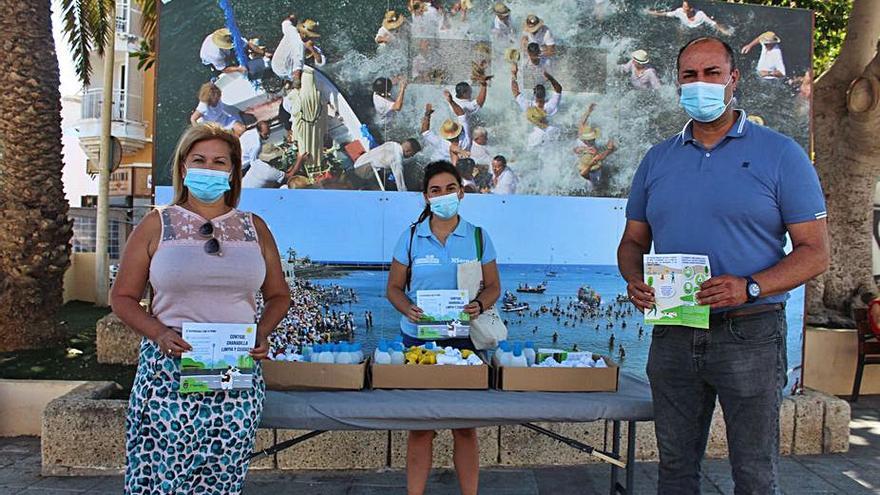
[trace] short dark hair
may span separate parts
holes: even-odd
[[[435,161],[428,164],[425,169],[423,185],[423,193],[428,193],[428,184],[431,178],[442,173],[448,173],[454,176],[460,187],[463,182],[461,175],[456,167],[449,161],[442,160],[440,161]]]
[[[463,98],[466,92],[471,91],[471,87],[469,83],[465,82],[459,82],[455,87],[456,98]]]
[[[378,94],[383,95],[390,93],[392,87],[392,83],[389,78],[380,77],[375,79],[372,86],[373,92]]]
[[[536,54],[540,54],[540,46],[538,43],[532,42],[528,44],[526,49],[528,54],[529,53]]]
[[[541,84],[537,84],[534,89],[534,95],[536,98],[545,99],[546,97],[546,90],[545,86]]]
[[[421,151],[422,148],[420,143],[417,139],[413,138],[410,138],[404,141],[404,142],[408,144],[412,148],[413,152],[413,153],[417,153]]]
[[[680,69],[680,62],[683,52],[693,45],[705,42],[712,41],[720,43],[725,49],[730,67],[731,72],[737,68],[736,65],[735,52],[729,44],[717,37],[713,36],[702,36],[693,39],[686,43],[679,51],[676,61],[676,74]]]
[[[464,173],[468,173],[472,172],[476,165],[473,159],[469,158],[462,158],[457,161],[456,165],[460,172]]]
[[[506,158],[502,155],[497,155],[492,159],[499,161],[502,165],[506,167],[507,163],[507,162]]]

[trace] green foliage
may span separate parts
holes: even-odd
[[[846,33],[847,21],[852,8],[853,0],[727,0],[732,3],[741,3],[771,6],[800,8],[813,10],[815,14],[814,44],[813,65],[814,77],[817,77],[829,69],[838,55]]]
[[[85,87],[89,84],[92,70],[89,52],[93,49],[97,50],[99,55],[103,56],[105,47],[113,44],[113,30],[115,26],[115,19],[109,19],[109,14],[116,0],[60,0],[60,5],[62,21],[62,33],[71,50],[74,60],[77,76]]]
[[[248,355],[240,355],[238,358],[236,367],[240,370],[249,369],[254,367],[254,362],[252,357]]]
[[[205,364],[199,361],[194,360],[189,357],[183,357],[181,360],[181,369],[185,371],[188,370],[202,370],[208,368]]]

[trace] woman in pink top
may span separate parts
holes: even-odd
[[[142,335],[139,362],[127,413],[125,494],[164,494],[179,493],[240,494],[261,415],[265,388],[258,362],[269,354],[268,337],[288,311],[290,297],[275,242],[264,221],[252,213],[236,210],[241,190],[241,153],[238,139],[214,123],[188,128],[178,143],[173,166],[174,202],[147,215],[129,238],[111,296],[113,311],[129,326]],[[192,348],[180,335],[182,323],[255,323],[257,290],[262,292],[266,304],[257,328],[257,345],[249,353],[256,360],[252,388],[180,394],[180,354]],[[153,288],[151,313],[143,309],[139,303],[147,283]]]

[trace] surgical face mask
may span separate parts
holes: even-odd
[[[443,219],[449,219],[454,217],[457,215],[460,203],[458,193],[453,193],[445,195],[431,198],[430,197],[429,202],[432,213]]]
[[[207,204],[214,203],[222,197],[224,193],[230,190],[230,178],[231,174],[229,172],[197,168],[189,168],[184,179],[184,184],[195,198],[201,202]]]
[[[721,84],[701,82],[695,82],[682,85],[680,89],[680,103],[688,115],[695,120],[704,123],[711,122],[719,118],[724,112],[729,104],[733,101],[725,103],[725,94],[726,88],[732,81],[732,75],[726,84]]]

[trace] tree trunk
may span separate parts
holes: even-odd
[[[817,80],[814,89],[814,117],[815,159],[818,172],[826,196],[831,254],[831,265],[827,272],[807,285],[807,320],[809,324],[820,325],[851,326],[850,311],[855,297],[861,292],[874,289],[872,255],[873,196],[880,171],[880,63],[877,50],[877,42],[880,35],[880,11],[877,0],[855,0],[848,24],[847,35],[839,56],[829,71]]]
[[[58,341],[62,337],[55,320],[62,301],[63,275],[69,263],[71,228],[62,182],[61,107],[59,89],[59,74],[50,20],[50,0],[32,1],[0,0],[0,83],[0,204],[0,351],[41,347]]]

